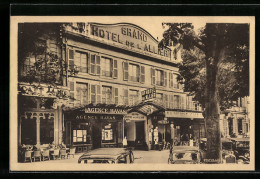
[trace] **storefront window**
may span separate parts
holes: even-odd
[[[36,143],[36,118],[31,119],[27,119],[23,118],[22,120],[21,127],[21,143],[27,145],[35,145]]]
[[[112,122],[110,123],[102,123],[102,143],[115,143],[116,141],[116,123]]]
[[[71,127],[73,128],[72,131],[72,142],[77,144],[79,143],[83,143],[90,144],[91,142],[91,132],[89,127],[89,123],[78,123],[80,124],[75,124]]]
[[[48,119],[39,118],[41,119],[40,122],[40,143],[43,144],[51,144],[54,140],[54,120],[53,118],[49,119]]]

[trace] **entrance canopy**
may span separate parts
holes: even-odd
[[[148,101],[146,102],[142,102],[135,106],[131,109],[128,112],[128,113],[137,112],[142,114],[146,116],[147,116],[157,113],[166,111],[165,110],[165,108],[159,104],[158,104],[154,101],[150,102],[152,101]]]

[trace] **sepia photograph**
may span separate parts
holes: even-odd
[[[255,93],[254,89],[255,77],[255,18],[247,16],[236,17],[154,16],[87,16],[39,17],[11,16],[10,27],[10,105],[10,171],[17,171],[202,171],[206,170],[217,171],[253,171],[255,163]]]

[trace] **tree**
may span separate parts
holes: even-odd
[[[205,106],[204,116],[206,124],[207,146],[207,152],[206,157],[209,159],[213,159],[219,162],[221,161],[221,139],[219,125],[220,103],[224,108],[226,103],[238,97],[248,96],[249,90],[249,59],[248,55],[249,43],[249,25],[247,24],[207,23],[198,35],[194,32],[194,26],[190,23],[164,23],[163,26],[167,26],[168,28],[163,35],[163,39],[159,44],[163,46],[168,46],[172,42],[175,44],[180,44],[183,49],[183,63],[180,67],[180,72],[185,80],[185,90],[190,91],[195,94],[195,98]]]

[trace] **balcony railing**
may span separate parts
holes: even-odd
[[[129,76],[129,81],[138,82],[139,81],[139,77],[133,76]]]
[[[163,82],[161,81],[156,81],[156,85],[161,86],[163,86]]]
[[[103,69],[101,75],[107,77],[112,77],[112,72],[110,71],[105,71]]]

